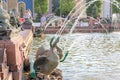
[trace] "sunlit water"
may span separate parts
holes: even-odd
[[[113,33],[108,34],[100,33],[84,33],[68,35],[62,35],[61,39],[60,37],[60,43],[59,41],[58,45],[65,50],[69,49],[74,40],[75,39],[79,39],[78,42],[77,41],[73,47],[72,45],[72,47],[69,52],[71,52],[70,53],[65,61],[59,64],[58,68],[62,70],[63,72],[63,80],[120,80],[120,33],[115,32]],[[35,38],[33,44],[33,46],[31,51],[31,55],[35,55],[36,52],[38,47],[42,46],[41,45],[47,48],[49,48],[49,43],[52,36],[55,36],[53,35],[46,35],[46,37],[41,39],[42,38]],[[66,46],[65,44],[66,42]]]

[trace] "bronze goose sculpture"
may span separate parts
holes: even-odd
[[[63,54],[61,49],[57,46],[57,44],[59,41],[59,39],[58,39],[52,44],[50,44],[50,50],[46,50],[42,47],[39,48],[36,55],[36,59],[34,63],[34,68],[36,72],[39,72],[46,75],[50,75],[54,69],[58,66],[59,63],[61,58],[62,58]],[[40,70],[37,70],[38,69]]]

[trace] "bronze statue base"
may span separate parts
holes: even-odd
[[[39,73],[37,79],[42,80],[62,80],[63,76],[62,75],[62,70],[58,69],[55,69],[51,74],[49,77],[46,75],[42,75],[44,74]]]

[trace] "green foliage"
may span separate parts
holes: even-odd
[[[106,18],[104,18],[100,20],[100,23],[104,24],[113,22],[110,20],[112,19]]]
[[[48,0],[35,0],[35,12],[39,13],[37,12],[39,12],[43,14],[44,14],[48,12]]]
[[[86,11],[88,16],[93,16],[95,19],[98,15],[99,17],[101,13],[101,9],[102,1],[100,0],[98,1],[97,1],[92,4],[88,7]],[[86,2],[92,1],[94,0],[86,0]]]
[[[118,1],[119,5],[118,4],[119,7],[117,7],[117,5],[116,6],[113,2],[112,7],[112,12],[115,13],[120,13],[120,9],[119,9],[120,5],[120,0],[115,0]]]
[[[39,20],[42,14],[44,14],[48,13],[48,1],[50,0],[34,0],[34,5],[35,3],[34,7],[35,9],[35,13],[37,13],[37,20]]]
[[[95,5],[97,4],[95,4],[92,9],[92,15],[95,19],[98,15],[98,7]]]
[[[53,4],[52,8],[52,12],[59,16],[60,14],[60,0],[52,0],[52,4]]]
[[[60,0],[60,9],[61,15],[67,16],[70,11],[72,10],[75,5],[75,0]]]
[[[60,8],[58,8],[54,11],[55,15],[60,16]]]

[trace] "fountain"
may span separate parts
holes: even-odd
[[[26,19],[25,20],[22,24],[22,28],[25,29],[32,29],[33,33],[35,32],[35,28],[34,28],[32,19],[30,18]]]
[[[63,52],[62,51],[57,45],[58,41],[59,43],[59,38],[56,38],[58,39],[54,42],[53,43],[54,38],[54,36],[50,42],[50,50],[46,50],[44,47],[40,47],[37,51],[36,57],[35,61],[32,62],[35,63],[30,65],[33,66],[34,70],[31,68],[31,72],[32,70],[31,74],[31,78],[36,78],[36,77],[40,79],[46,79],[51,80],[51,79],[55,80],[55,79],[59,80],[59,79],[61,80],[62,78],[62,71],[60,69],[56,69],[56,68],[58,65],[63,56]]]
[[[119,60],[120,58],[116,56],[119,56],[120,49],[119,51],[120,46],[119,46],[120,44],[119,39],[120,41],[120,36],[119,38],[120,33],[112,33],[108,34],[98,33],[90,33],[92,34],[86,33],[78,33],[80,34],[75,33],[77,34],[67,35],[63,35],[60,40],[58,44],[58,46],[59,46],[65,50],[69,50],[69,55],[65,61],[61,63],[59,63],[58,68],[62,70],[63,78],[63,80],[72,80],[70,79],[80,80],[78,79],[85,80],[83,79],[88,80],[108,80],[108,79],[115,80],[120,79],[119,76],[120,69],[118,69],[119,65]],[[33,43],[32,56],[35,55],[36,49],[43,45],[45,46],[49,46],[49,45],[48,41],[55,35],[47,35],[45,39],[42,40],[38,38],[35,39]],[[37,45],[37,44],[42,44],[38,46]],[[65,48],[64,46],[65,44]],[[48,48],[49,50],[49,47]]]
[[[66,34],[62,35],[63,30],[67,27],[66,26],[71,20],[75,14],[70,16],[72,17],[70,18],[68,21],[66,17],[64,23],[62,26],[56,33],[55,35],[46,35],[48,36],[44,39],[43,40],[39,39],[36,38],[34,44],[33,51],[33,56],[35,52],[34,49],[38,48],[37,44],[40,43],[41,45],[39,46],[47,46],[44,48],[48,47],[48,49],[51,49],[51,47],[55,44],[56,44],[58,38],[60,38],[59,44],[58,45],[63,48],[64,48],[63,52],[69,52],[70,55],[65,62],[64,62],[57,67],[61,68],[64,72],[63,76],[64,74],[63,80],[101,80],[105,79],[104,80],[112,79],[110,80],[118,80],[120,79],[119,75],[115,74],[120,72],[119,65],[119,60],[120,58],[116,57],[119,55],[120,49],[119,51],[120,46],[119,43],[120,45],[119,39],[120,41],[119,33],[110,33],[108,32],[110,31],[106,30],[106,26],[100,22],[99,23],[105,31],[108,34],[100,33],[85,33],[73,34],[73,32],[79,20],[82,16],[86,8],[87,8],[92,4],[99,0],[94,0],[85,4],[87,4],[87,5],[85,9],[81,12],[73,24],[70,30],[69,29],[69,34]],[[42,68],[44,70],[43,67],[47,69],[48,68],[47,66],[43,66],[49,61],[46,60],[50,60],[45,58],[48,56],[47,52],[46,55],[43,56],[42,54],[40,57],[41,59],[46,62],[46,63],[40,62],[39,58],[35,60],[34,66],[35,70],[37,67],[35,66],[39,63],[36,62],[38,62],[40,63],[38,68]],[[50,48],[49,47],[48,40],[51,41],[53,41],[51,45],[50,43]],[[42,73],[48,75],[45,71],[43,71],[43,72],[39,70]],[[60,62],[61,61],[56,58],[55,57],[56,61]],[[115,5],[114,2],[116,0],[114,0],[111,3]],[[57,66],[55,66],[54,69],[52,69],[54,72],[54,70]],[[55,65],[58,65],[58,63],[55,63]],[[50,71],[49,75],[52,72],[52,71]],[[110,2],[106,0],[104,0],[107,2]],[[103,21],[107,21],[105,20],[103,19]],[[41,51],[43,50],[44,53],[44,49],[41,50]],[[44,65],[40,66],[42,64],[44,64]],[[45,30],[47,27],[46,25]],[[41,58],[41,56],[42,56],[44,57]],[[55,56],[57,54],[56,52]],[[53,58],[49,58],[51,59]],[[51,70],[50,68],[48,70],[50,69]],[[110,77],[111,76],[113,77]]]
[[[10,20],[10,24],[14,27],[19,28],[17,27],[21,27],[20,24],[18,17],[13,13],[15,12],[11,10],[10,12],[9,10]]]
[[[1,3],[0,5],[0,37],[1,41],[3,39],[10,39],[12,37],[16,36],[16,34],[22,29],[18,29],[18,27],[14,26],[11,25],[9,21],[11,20],[9,19],[14,20],[12,19],[11,19],[9,14],[8,14],[6,10],[3,9]],[[16,28],[17,28],[17,29],[16,30]]]
[[[28,62],[28,56],[30,48],[33,38],[33,34],[31,29],[27,29],[21,30],[21,27],[17,27],[19,26],[15,24],[18,24],[13,20],[15,20],[15,16],[11,14],[11,17],[7,12],[7,11],[2,8],[2,0],[0,0],[0,80],[22,80],[23,78],[23,68],[27,67],[28,68],[29,68],[28,65],[26,65]],[[23,65],[24,63],[24,67]]]
[[[62,20],[60,18],[56,18],[52,20],[49,22],[48,23],[45,27],[44,32],[49,34],[54,33],[54,34],[58,32],[56,31],[60,32],[58,31],[63,30],[62,33],[69,33],[72,29],[69,28],[74,28],[73,31],[74,32],[82,32],[86,33],[91,32],[107,32],[105,31],[110,32],[112,32],[114,29],[115,28],[110,21],[111,20],[109,20],[104,17],[101,19],[102,20],[98,22],[98,25],[95,25],[95,27],[98,27],[96,28],[92,27],[94,26],[94,20],[95,20],[97,19],[90,18],[90,20],[88,22],[89,25],[84,27],[79,25],[76,25],[81,22],[78,21],[81,20],[82,16],[84,13],[86,11],[87,7],[88,7],[95,2],[99,0],[94,0],[96,1],[92,0],[94,1],[89,2],[82,6],[75,12],[73,12],[75,9],[79,4],[74,7],[71,11],[66,18],[66,19],[65,18],[62,26],[61,24],[61,28],[59,27],[48,27],[52,22],[58,20],[56,21]],[[79,15],[80,16],[79,19],[78,18],[77,16],[77,19],[79,20],[73,22],[74,23],[76,23],[75,26],[76,27],[71,27],[74,25],[69,26],[68,26],[71,21],[72,23],[72,18],[73,19],[76,14],[78,14],[78,11],[82,9],[83,9],[81,15],[81,16]],[[118,3],[117,5],[115,0],[111,2],[109,0],[105,0],[106,3],[109,3],[114,5],[118,8],[119,8],[119,4]],[[70,15],[71,16],[70,20],[67,20],[67,19]],[[86,9],[83,8],[86,6]]]

